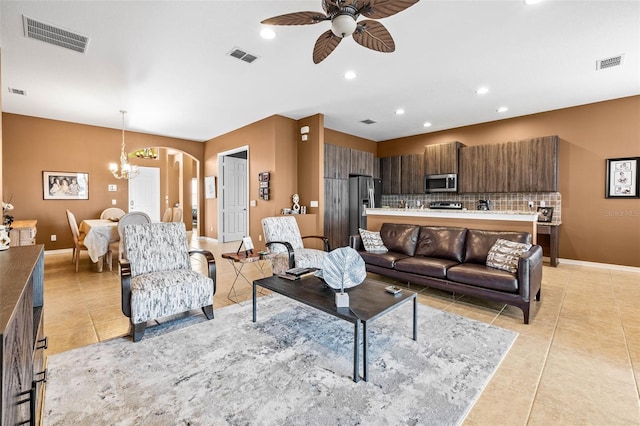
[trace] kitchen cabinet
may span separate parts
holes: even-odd
[[[351,149],[340,146],[328,144],[324,144],[324,178],[344,179],[348,179],[351,166]]]
[[[324,197],[325,201],[324,218],[324,234],[328,239],[332,248],[348,246],[349,222],[349,183],[348,179],[336,179],[324,178]]]
[[[462,143],[456,141],[454,142],[425,146],[424,157],[424,175],[459,173],[459,149],[464,146]]]
[[[11,248],[0,255],[0,273],[4,277],[0,282],[0,325],[1,341],[0,354],[1,368],[0,373],[1,387],[0,424],[5,425],[28,424],[32,425],[39,424],[38,414],[43,394],[43,383],[45,379],[43,351],[46,347],[46,338],[43,338],[43,293],[44,251],[42,245],[27,246]]]
[[[391,157],[383,157],[381,160],[382,193],[383,194],[401,194],[401,156],[393,156]]]
[[[355,174],[373,176],[374,170],[374,157],[373,153],[351,149],[350,151],[351,155],[350,168],[350,173]]]
[[[558,189],[557,179],[558,171],[558,146],[559,138],[556,136],[549,136],[545,137],[537,138],[508,143],[508,156],[512,159],[514,167],[509,167],[507,176],[509,192],[556,192]]]
[[[558,136],[545,137],[497,144],[460,147],[459,154],[460,167],[459,172],[459,191],[463,193],[546,192],[557,192],[558,142]]]
[[[425,189],[424,186],[424,154],[401,155],[401,167],[400,165],[401,174],[400,185],[402,194],[424,194]]]

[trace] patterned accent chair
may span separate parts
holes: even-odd
[[[283,273],[288,269],[296,267],[313,267],[321,269],[324,258],[330,250],[329,242],[328,238],[321,236],[302,236],[295,218],[291,216],[282,216],[278,217],[269,217],[261,219],[266,247],[273,256],[270,256],[273,274],[278,274]],[[323,241],[324,251],[311,248],[305,248],[302,241],[307,238],[315,238]]]
[[[147,321],[196,309],[201,307],[207,319],[214,319],[213,300],[216,289],[216,269],[215,260],[212,253],[206,250],[189,250],[184,223],[151,223],[129,225],[124,228],[124,239],[126,258],[120,259],[120,267],[122,294],[122,313],[130,319],[133,342],[139,341],[144,335]],[[190,255],[201,254],[207,259],[208,277],[192,270],[190,261]]]

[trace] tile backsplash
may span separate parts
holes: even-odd
[[[415,208],[420,206],[418,204],[428,207],[429,203],[433,201],[444,201],[461,202],[464,208],[476,211],[478,200],[491,200],[491,210],[502,211],[536,211],[538,206],[539,208],[543,202],[545,207],[554,207],[552,220],[554,223],[561,222],[561,195],[558,191],[550,193],[491,193],[457,194],[458,193],[429,194],[382,195],[382,206],[387,206],[393,208],[399,207],[402,201],[406,202],[408,208]],[[533,207],[529,208],[529,201],[533,201]]]

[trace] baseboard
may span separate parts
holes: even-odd
[[[67,253],[72,253],[73,249],[71,248],[67,248],[63,249],[47,250],[46,249],[44,253],[46,255],[60,254]]]
[[[589,267],[596,268],[613,270],[626,272],[639,273],[640,275],[640,268],[622,265],[600,263],[560,258],[558,260],[559,264],[563,264]],[[549,257],[543,257],[543,260],[550,261]]]

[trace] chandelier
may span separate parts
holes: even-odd
[[[118,165],[115,163],[110,163],[109,168],[115,178],[120,179],[132,179],[136,177],[139,173],[138,167],[135,165],[130,165],[128,161],[128,157],[125,151],[125,115],[127,111],[119,110],[122,115],[122,138],[120,160],[120,170],[118,170]]]

